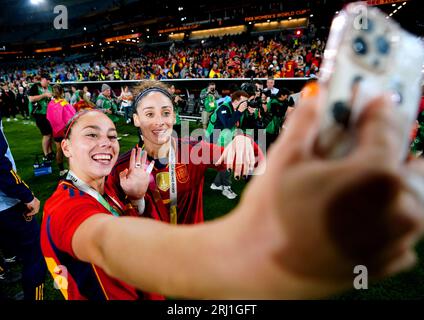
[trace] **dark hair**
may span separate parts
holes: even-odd
[[[236,91],[231,95],[231,99],[232,101],[239,100],[241,96],[248,98],[250,97],[248,93],[245,91],[242,90],[238,90]]]
[[[134,88],[135,97],[133,105],[133,112],[136,113],[136,111],[140,102],[145,96],[151,92],[160,92],[170,99],[172,104],[173,99],[171,95],[168,90],[169,86],[162,82],[157,80],[145,80],[139,85]]]
[[[60,85],[57,84],[53,86],[52,90],[52,94],[55,99],[63,98],[64,90]]]
[[[44,78],[47,80],[51,80],[51,79],[50,75],[46,73],[42,73],[40,76],[40,81],[43,77]]]
[[[281,88],[278,93],[277,96],[279,96],[279,97],[283,95],[290,95],[290,91],[286,88]]]

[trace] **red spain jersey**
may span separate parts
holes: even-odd
[[[41,229],[41,246],[49,271],[54,279],[56,288],[61,290],[65,300],[125,300],[148,299],[165,299],[160,295],[142,293],[131,286],[106,274],[101,268],[93,264],[81,261],[75,256],[72,247],[72,239],[75,232],[86,219],[96,214],[111,214],[94,198],[78,189],[68,181],[61,181],[53,194],[47,201],[45,205]],[[117,199],[105,198],[120,213],[123,203]],[[125,214],[134,215],[133,211]]]
[[[297,63],[295,61],[291,60],[290,60],[286,62],[285,67],[286,71],[285,72],[285,77],[294,77],[295,73],[295,69],[297,68]]]
[[[177,191],[177,224],[189,224],[200,223],[204,221],[203,208],[203,188],[205,172],[208,168],[215,168],[218,170],[225,170],[225,165],[217,166],[214,164],[222,154],[223,148],[213,144],[185,139],[178,140],[175,171],[176,169]],[[169,213],[170,205],[170,184],[169,167],[167,163],[168,159],[161,161],[155,158],[155,165],[150,178],[149,188],[145,196],[146,207],[144,212],[144,216],[167,222],[170,221]],[[130,158],[131,150],[119,157],[117,163],[111,173],[106,179],[105,188],[108,194],[112,194],[121,199],[125,199],[125,194],[120,186],[119,179],[119,173],[128,167]],[[148,159],[149,162],[154,159]],[[160,198],[157,197],[159,192]]]
[[[209,168],[214,168],[219,171],[226,169],[225,163],[217,167],[215,164],[222,154],[224,148],[220,146],[201,141],[186,139],[177,139],[178,144],[177,148],[176,157],[177,203],[177,224],[192,224],[204,222],[203,203],[203,190],[205,171]],[[167,163],[162,164],[158,159],[155,159],[155,166],[150,177],[151,180],[145,198],[146,208],[145,206],[144,216],[167,222],[170,221],[169,211],[170,207],[170,183],[169,168]],[[121,156],[110,174],[106,179],[105,188],[107,194],[113,195],[117,198],[123,199],[127,198],[120,186],[119,173],[129,167],[131,150]],[[259,155],[258,159],[263,160],[263,155],[257,144],[254,144],[255,155]],[[163,162],[167,162],[166,158]]]

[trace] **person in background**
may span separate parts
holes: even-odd
[[[72,118],[76,111],[64,98],[64,92],[63,87],[57,84],[53,86],[53,100],[50,101],[47,107],[47,118],[51,125],[56,148],[56,161],[60,171],[59,174],[60,177],[64,177],[67,172],[64,167],[63,158],[63,152],[61,146],[61,142],[64,137],[64,129],[68,121]]]
[[[125,87],[121,88],[121,93],[119,97],[118,96],[118,100],[121,104],[122,109],[123,107],[126,124],[127,123],[128,125],[131,121],[131,113],[133,98],[133,96],[131,92],[128,87],[129,86],[123,86]]]
[[[225,147],[232,141],[235,130],[241,127],[248,105],[249,94],[241,90],[236,90],[231,96],[231,101],[222,103],[214,112],[211,117],[208,127],[206,131],[206,136],[210,142],[216,143],[220,146]],[[222,171],[219,171],[210,187],[213,190],[218,190],[222,191],[222,195],[231,200],[236,198],[237,194],[231,189],[231,171],[226,170]],[[238,175],[235,175],[236,181],[242,177]],[[219,133],[218,137],[215,136]]]
[[[50,101],[52,97],[52,89],[49,84],[50,80],[50,76],[44,73],[39,77],[40,81],[33,84],[29,91],[28,96],[29,102],[30,100],[29,109],[30,113],[35,119],[36,124],[39,129],[42,136],[42,149],[44,154],[43,161],[51,162],[55,156],[52,146],[52,129],[50,123],[47,119],[46,115],[47,111],[47,106]]]
[[[74,105],[79,99],[79,92],[76,86],[77,85],[71,85],[71,96],[70,101],[69,101],[71,105]]]
[[[0,98],[1,103],[0,107],[2,110],[2,112],[7,119],[6,121],[8,122],[11,120],[11,116],[15,122],[19,120],[16,118],[17,112],[18,114],[16,107],[16,100],[15,95],[11,89],[10,91],[9,84],[7,83],[3,83],[2,85],[1,83]]]
[[[209,82],[207,87],[201,90],[200,95],[200,102],[203,107],[202,116],[202,121],[203,129],[205,129],[206,131],[209,121],[210,115],[213,113],[217,106],[217,102],[216,101],[221,97],[216,89],[216,84],[213,82]]]
[[[87,98],[88,91],[87,93],[82,90],[80,90],[79,93],[79,99],[73,106],[76,111],[77,112],[81,110],[89,109],[93,109],[96,108],[96,105],[90,101],[88,97]]]
[[[22,86],[19,86],[18,90],[18,94],[16,96],[16,104],[22,116],[25,120],[29,120],[30,119],[29,114],[29,101],[27,96]]]
[[[117,104],[112,96],[112,91],[110,86],[106,84],[103,84],[101,88],[101,92],[97,98],[96,103],[96,107],[104,112],[113,122],[116,122],[120,119],[116,116],[117,108],[118,110]]]
[[[181,122],[180,113],[183,109],[186,102],[185,101],[180,95],[176,94],[176,90],[175,85],[171,84],[169,87],[169,93],[171,94],[175,112],[175,118],[176,118],[174,126],[174,130],[177,134],[177,136],[181,138],[182,137],[181,126]]]

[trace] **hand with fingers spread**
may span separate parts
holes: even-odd
[[[140,148],[133,148],[131,152],[129,167],[121,172],[119,173],[120,180],[120,184],[122,188],[125,193],[130,199],[135,200],[143,198],[147,190],[149,183],[149,174],[150,173],[146,172],[147,167],[146,163],[147,157],[147,153]]]
[[[412,175],[421,182],[421,191],[424,185],[424,162],[416,159],[406,162],[400,157],[403,141],[403,131],[389,98],[381,97],[368,103],[356,126],[356,146],[346,157],[339,159],[322,159],[315,151],[319,122],[318,98],[303,98],[287,125],[287,130],[269,151],[265,173],[254,178],[247,187],[240,204],[240,214],[268,235],[274,234],[270,247],[275,246],[275,266],[291,277],[310,294],[320,296],[351,288],[354,276],[353,271],[356,265],[365,265],[370,275],[376,277],[386,276],[410,268],[415,262],[414,244],[418,238],[423,236],[424,224],[424,203],[418,192],[410,186],[406,178]]]
[[[255,165],[255,157],[253,143],[252,139],[248,137],[241,135],[237,135],[227,146],[224,150],[223,153],[216,163],[217,166],[223,163],[227,165],[227,170],[234,172],[234,176],[237,181],[242,175],[245,178],[253,172]]]

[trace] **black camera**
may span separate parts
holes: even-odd
[[[242,90],[246,92],[249,96],[255,95],[257,90],[255,83],[251,81],[252,82],[246,82],[241,85],[240,90]]]
[[[248,106],[252,108],[262,108],[262,101],[261,97],[255,97],[255,98],[248,101]]]

